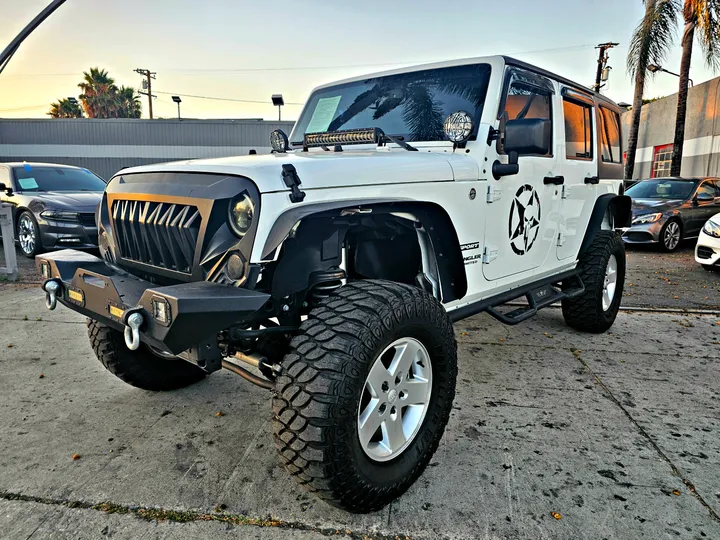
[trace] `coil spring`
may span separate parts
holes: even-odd
[[[324,271],[314,272],[310,277],[311,283],[315,283],[310,290],[307,298],[309,306],[312,308],[316,307],[319,303],[343,285],[343,280],[346,276],[345,271],[336,267]]]

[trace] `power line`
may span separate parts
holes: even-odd
[[[50,106],[49,104],[41,104],[43,105],[27,106],[20,107],[14,108],[6,108],[0,109],[0,112],[17,112],[27,110],[33,110],[42,108],[46,108]]]
[[[253,100],[230,98],[219,97],[211,96],[206,96],[186,94],[178,92],[165,92],[155,91],[156,94],[175,95],[192,98],[225,101],[246,103],[265,104],[270,104],[270,102],[266,100],[262,101],[258,100]],[[295,105],[299,106],[304,105],[304,103],[290,102],[286,102],[285,105]]]

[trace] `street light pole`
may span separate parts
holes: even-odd
[[[20,32],[0,54],[0,74],[4,69],[23,41],[46,19],[67,0],[53,0],[50,5],[44,9]]]
[[[281,121],[281,107],[285,104],[284,101],[282,94],[275,94],[271,97],[273,105],[278,107],[278,121]]]
[[[180,104],[182,101],[181,97],[179,96],[172,96],[172,100],[177,104],[178,112],[178,120],[181,120],[180,108]]]

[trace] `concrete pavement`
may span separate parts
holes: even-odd
[[[194,387],[171,393],[152,394],[129,387],[106,372],[90,351],[82,318],[63,308],[48,313],[38,289],[1,288],[0,292],[0,538],[325,538],[330,537],[539,539],[720,538],[720,393],[720,316],[685,316],[645,313],[622,313],[612,331],[599,337],[580,334],[565,327],[558,309],[549,309],[519,327],[504,327],[485,315],[456,324],[460,350],[458,394],[447,432],[430,466],[409,492],[380,513],[358,517],[330,507],[301,490],[278,465],[271,436],[269,394],[232,374],[220,371]]]

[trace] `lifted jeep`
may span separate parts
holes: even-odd
[[[273,392],[274,434],[279,457],[295,480],[333,505],[357,512],[375,511],[400,495],[418,478],[436,450],[449,417],[456,385],[457,351],[452,322],[485,311],[505,324],[515,324],[558,301],[567,324],[581,331],[604,332],[614,323],[621,301],[625,271],[624,247],[614,228],[629,225],[630,200],[622,194],[622,161],[618,106],[571,81],[510,58],[490,57],[426,65],[348,80],[318,88],[312,94],[290,136],[273,131],[271,155],[172,163],[121,170],[109,183],[97,213],[101,259],[71,249],[37,258],[49,309],[58,302],[88,317],[89,336],[96,355],[109,371],[127,383],[150,391],[183,388],[224,367]],[[500,307],[519,298],[527,301],[520,307]]]

